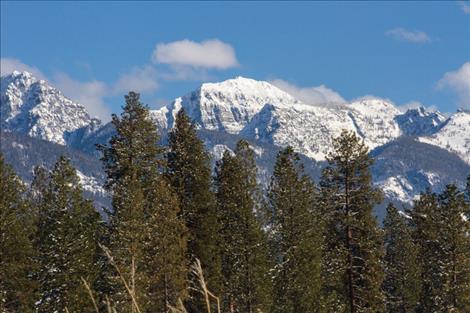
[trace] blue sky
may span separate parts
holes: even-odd
[[[14,68],[31,70],[61,89],[68,96],[87,105],[92,112],[103,117],[111,111],[118,112],[123,102],[123,96],[130,87],[140,90],[144,102],[155,108],[197,87],[204,81],[219,81],[239,75],[273,82],[307,102],[334,101],[346,101],[368,95],[388,98],[398,105],[414,105],[418,102],[450,113],[460,107],[470,108],[470,2],[224,2],[29,2],[7,2],[1,1],[1,44],[2,74]]]

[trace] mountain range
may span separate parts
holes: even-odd
[[[164,143],[178,111],[183,108],[193,120],[201,137],[216,161],[226,149],[233,149],[237,140],[244,138],[250,142],[256,152],[262,186],[267,186],[276,154],[280,148],[290,145],[301,155],[308,173],[314,178],[318,178],[329,154],[332,150],[332,138],[339,135],[342,129],[351,130],[363,139],[376,161],[372,169],[375,184],[383,190],[386,200],[407,205],[422,191],[428,188],[438,191],[450,182],[464,186],[466,176],[470,174],[470,112],[462,110],[446,115],[420,107],[403,112],[390,101],[380,98],[368,97],[341,104],[308,105],[269,83],[241,77],[216,83],[204,83],[198,89],[176,99],[169,104],[151,113]],[[69,99],[57,89],[27,72],[14,72],[1,78],[0,103],[1,150],[23,180],[30,181],[33,166],[39,164],[50,166],[61,153],[71,156],[87,192],[101,205],[106,205],[106,195],[101,186],[104,180],[95,143],[106,143],[114,132],[113,126],[90,116],[84,106]],[[378,215],[383,216],[383,209],[377,208]]]

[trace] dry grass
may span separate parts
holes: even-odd
[[[200,262],[197,258],[191,266],[190,270],[196,279],[199,285],[195,289],[203,295],[205,301],[207,313],[212,313],[211,308],[211,300],[215,300],[217,308],[217,313],[221,313],[220,303],[220,299],[210,291],[204,276],[203,270]],[[122,272],[122,271],[116,263],[108,248],[102,245],[100,245],[110,263],[114,268],[118,274],[121,281],[132,301],[133,306],[132,309],[133,312],[141,313],[141,311],[135,296],[135,291],[133,287],[134,286],[133,282],[129,285]],[[168,305],[168,309],[170,313],[188,313],[181,299],[178,300],[175,306]],[[92,291],[89,285],[84,278],[81,278],[95,309],[96,313],[99,313],[99,309]],[[112,305],[108,297],[105,297],[107,313],[117,313],[116,309]],[[132,260],[132,267],[131,272],[133,277],[135,273],[134,260]],[[66,313],[69,313],[68,309],[66,307]]]
[[[107,258],[110,263],[115,269],[119,275],[120,279],[124,286],[127,292],[131,298],[133,304],[132,311],[136,311],[137,313],[141,313],[138,303],[135,297],[135,292],[133,288],[131,289],[122,272],[118,265],[116,263],[108,248],[102,245],[100,245],[101,249],[104,251]],[[135,270],[134,265],[134,258],[132,261],[132,277],[134,277]],[[134,286],[134,284],[132,281],[132,286]]]
[[[96,313],[100,313],[92,291],[89,285],[83,277],[81,277],[81,279],[85,287],[88,292],[90,299],[91,299]]]
[[[220,313],[220,302],[219,298],[212,293],[209,289],[205,280],[201,264],[199,259],[196,259],[194,263],[192,264],[191,269],[191,273],[196,277],[198,282],[199,282],[199,288],[198,290],[204,297],[206,305],[207,313],[211,313],[211,303],[210,299],[213,298],[212,299],[216,300],[217,308],[217,312]]]
[[[198,287],[192,288],[201,293],[205,300],[206,308],[207,313],[212,313],[211,306],[211,299],[216,300],[217,309],[217,313],[220,313],[221,311],[219,298],[212,293],[209,289],[204,276],[202,267],[199,259],[196,259],[194,263],[191,266],[190,270],[191,274],[195,277],[198,283]],[[188,313],[181,299],[179,299],[177,305],[169,307],[171,313]]]

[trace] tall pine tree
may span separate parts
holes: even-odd
[[[159,139],[155,125],[149,115],[148,107],[142,104],[137,93],[131,92],[125,97],[126,102],[120,117],[113,115],[112,120],[116,133],[107,146],[98,146],[103,154],[102,158],[108,177],[106,187],[111,191],[113,210],[110,217],[110,250],[117,265],[121,270],[129,284],[133,295],[139,304],[141,311],[158,312],[167,312],[169,303],[174,305],[179,297],[184,297],[186,276],[185,239],[179,234],[185,231],[185,222],[178,217],[180,209],[172,189],[161,172],[166,171],[161,156],[163,149],[157,145]],[[117,277],[117,273],[111,271],[109,277],[112,287],[113,299],[122,312],[136,312],[135,308],[128,293]]]
[[[303,167],[299,162],[299,158],[290,146],[278,153],[269,190],[269,206],[273,213],[272,222],[270,226],[273,256],[276,262],[274,270],[274,303],[272,312],[286,313],[309,312],[318,312],[322,311],[320,304],[321,274],[322,225],[315,202],[315,190],[311,181],[303,172]]]
[[[153,182],[152,188],[148,196],[149,200],[148,206],[143,225],[147,227],[146,234],[144,252],[144,256],[145,272],[149,280],[146,291],[148,312],[155,312],[164,313],[168,312],[169,305],[175,305],[179,299],[185,299],[187,296],[187,289],[186,274],[188,265],[188,261],[185,254],[186,248],[186,240],[182,235],[187,231],[184,222],[179,215],[180,211],[180,206],[176,194],[165,177],[160,173]]]
[[[224,285],[223,296],[224,312],[235,312],[252,313],[260,311],[266,312],[270,309],[271,291],[267,243],[265,234],[260,223],[255,215],[261,202],[260,194],[257,184],[257,169],[254,157],[254,153],[246,141],[242,140],[237,143],[234,156],[226,150],[221,160],[217,162],[215,179],[218,213],[220,217],[222,240],[222,272]]]
[[[400,313],[413,312],[419,303],[419,293],[421,289],[421,271],[418,256],[418,248],[413,241],[411,228],[406,218],[391,204],[387,208],[387,214],[383,224],[384,228],[385,236],[384,240],[386,252],[385,257],[385,274],[384,289],[386,297],[386,311],[392,313]]]
[[[438,312],[442,306],[441,296],[442,280],[440,272],[439,260],[441,256],[441,248],[439,243],[438,230],[438,218],[437,214],[438,206],[438,202],[437,195],[429,190],[423,193],[422,192],[419,198],[415,203],[412,211],[410,211],[411,218],[411,224],[413,231],[413,239],[418,248],[418,259],[421,266],[421,286],[419,306],[416,311],[420,313],[431,312]]]
[[[419,256],[422,267],[422,284],[420,304],[417,311],[422,312],[466,312],[470,310],[470,239],[468,235],[470,231],[470,224],[465,215],[468,210],[468,205],[465,201],[463,192],[459,191],[455,185],[448,185],[440,196],[429,191],[421,194],[420,198],[415,204],[414,209],[411,213],[413,219],[414,239],[419,247]]]
[[[384,297],[381,289],[383,278],[381,260],[383,253],[382,234],[373,215],[373,207],[381,201],[381,193],[373,187],[370,170],[373,160],[369,157],[367,147],[354,133],[344,130],[339,137],[333,140],[333,151],[327,158],[329,164],[325,169],[322,176],[322,185],[327,226],[326,232],[328,241],[325,253],[325,269],[326,267],[324,290],[330,309],[336,312],[382,312],[384,308]]]
[[[173,187],[177,193],[181,204],[181,216],[185,221],[187,229],[187,255],[193,261],[196,257],[200,260],[210,289],[218,295],[222,289],[219,227],[214,195],[211,189],[211,170],[210,157],[205,148],[203,142],[198,138],[195,127],[182,108],[177,114],[173,129],[169,132],[168,176]],[[190,311],[198,312],[203,310],[200,303],[194,301],[189,306]]]
[[[437,230],[441,253],[439,261],[441,276],[443,285],[441,290],[442,304],[442,310],[448,312],[470,312],[470,223],[465,215],[468,213],[468,207],[465,202],[464,195],[455,185],[447,185],[445,189],[439,196],[438,217],[439,226]]]
[[[36,243],[39,254],[39,265],[38,278],[40,282],[38,308],[38,312],[64,312],[66,308],[71,312],[91,311],[92,307],[86,290],[80,278],[92,283],[97,276],[98,268],[96,262],[97,242],[96,238],[100,217],[93,207],[92,202],[83,198],[83,192],[76,172],[66,157],[60,157],[50,175],[48,185],[39,208],[38,231],[38,239]]]
[[[23,196],[24,186],[14,172],[11,167],[6,164],[3,156],[0,152],[0,311],[8,313],[11,312],[33,312],[35,297],[34,291],[36,287],[32,275],[35,268],[35,261],[34,263],[35,252],[33,247],[32,240],[34,233],[33,216],[30,204]]]

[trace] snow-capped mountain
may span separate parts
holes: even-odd
[[[377,147],[397,138],[403,134],[413,135],[430,134],[444,122],[444,116],[437,112],[428,112],[422,108],[418,110],[410,110],[403,114],[389,101],[378,98],[365,98],[340,106],[313,106],[304,104],[287,93],[268,83],[240,77],[219,83],[203,84],[199,89],[175,100],[165,107],[151,112],[160,128],[165,131],[172,127],[175,115],[182,107],[192,117],[200,129],[222,131],[232,134],[239,134],[246,138],[282,146],[291,145],[297,151],[318,161],[323,160],[331,149],[331,138],[339,135],[342,129],[349,129],[362,137],[370,149]]]
[[[256,113],[267,103],[283,103],[291,105],[299,102],[295,98],[267,82],[259,81],[241,77],[218,83],[208,83],[202,84],[200,88],[182,97],[177,98],[170,104],[162,109],[153,111],[153,115],[160,127],[164,129],[168,129],[172,127],[176,114],[182,107],[191,116],[200,128],[211,130],[219,130],[234,134],[239,133],[251,120]]]
[[[297,151],[317,161],[325,160],[325,157],[331,149],[331,138],[339,135],[342,129],[351,130],[364,139],[370,150],[383,145],[403,135],[418,137],[421,141],[438,146],[458,155],[467,163],[470,158],[470,151],[468,144],[470,133],[467,123],[461,117],[469,112],[457,112],[448,119],[437,111],[428,111],[422,107],[402,112],[390,101],[378,98],[369,97],[338,106],[313,106],[304,104],[287,93],[266,82],[240,77],[222,82],[202,84],[200,88],[182,97],[175,99],[170,105],[151,112],[157,124],[164,132],[171,128],[176,114],[180,108],[184,108],[200,129],[219,131],[240,135],[245,138],[281,146],[291,145]],[[451,133],[459,137],[455,140],[445,137]]]
[[[59,144],[65,145],[68,137],[75,131],[81,128],[89,126],[96,129],[100,124],[98,120],[91,118],[83,105],[74,102],[66,97],[58,90],[50,86],[46,81],[37,79],[28,72],[18,72],[16,71],[11,74],[1,77],[0,106],[0,110],[1,118],[0,123],[2,130],[12,131],[17,132]]]
[[[198,89],[182,97],[175,99],[172,103],[161,109],[153,111],[152,114],[161,129],[166,130],[172,127],[175,115],[182,107],[192,117],[200,129],[223,131],[232,134],[239,134],[246,138],[257,140],[281,146],[292,145],[297,151],[317,160],[324,160],[326,154],[331,150],[331,138],[340,134],[342,129],[352,130],[362,137],[371,148],[385,143],[399,136],[401,132],[398,125],[393,118],[400,113],[391,103],[381,99],[365,99],[337,108],[314,106],[304,104],[292,96],[269,83],[241,77],[219,83],[210,83],[204,84]]]
[[[375,184],[383,190],[389,200],[408,203],[427,187],[438,189],[451,182],[463,183],[470,172],[470,112],[460,111],[447,118],[438,112],[427,111],[423,108],[411,109],[403,113],[391,101],[369,97],[338,105],[313,106],[305,104],[269,83],[241,77],[221,82],[203,84],[196,90],[176,99],[168,105],[158,110],[151,111],[151,115],[164,138],[173,125],[177,113],[182,107],[195,122],[201,136],[216,160],[227,149],[233,149],[237,140],[241,138],[248,139],[257,153],[257,161],[260,168],[260,180],[267,184],[278,149],[290,145],[301,154],[308,173],[317,179],[327,155],[332,149],[332,138],[338,136],[344,128],[353,131],[365,141],[376,161],[373,171]],[[46,145],[51,142],[88,155],[99,164],[95,143],[106,143],[115,132],[111,123],[102,126],[99,120],[92,119],[83,106],[68,99],[58,90],[24,72],[16,72],[1,78],[1,129],[11,134],[20,134],[7,146],[2,144],[2,150],[9,149],[12,156],[22,155],[26,160],[20,170],[24,173],[29,173],[34,162],[48,157],[36,154],[31,144],[23,145],[24,135],[45,140],[39,145]],[[103,194],[97,183],[103,180],[103,173],[88,170],[76,159],[86,190],[90,191],[96,189],[98,194]],[[25,158],[26,149],[35,157]],[[50,160],[43,159],[43,163],[49,164]],[[30,147],[21,151],[20,146]],[[52,150],[59,150],[51,146]]]
[[[462,110],[459,111],[451,115],[447,121],[443,125],[439,131],[431,135],[419,138],[420,141],[438,146],[451,152],[455,153],[470,165],[470,112]]]
[[[440,189],[447,183],[463,180],[463,176],[469,174],[470,170],[453,156],[457,155],[469,164],[470,152],[466,144],[470,138],[469,128],[463,127],[459,112],[449,119],[437,111],[428,111],[422,107],[402,112],[390,101],[378,98],[367,97],[343,105],[313,106],[305,104],[268,83],[239,77],[224,82],[212,84],[204,84],[197,90],[181,98],[178,98],[166,107],[152,112],[157,124],[164,132],[171,128],[177,111],[183,107],[196,123],[199,129],[232,134],[249,140],[254,143],[271,145],[275,147],[293,146],[296,151],[317,162],[322,162],[332,148],[332,138],[338,136],[343,129],[351,130],[361,137],[371,150],[379,149],[375,154],[378,159],[374,172],[376,183],[386,194],[387,198],[409,203],[427,187]],[[456,128],[454,124],[460,125],[459,133],[453,132],[459,139],[447,145],[443,145],[441,141],[430,139],[444,137],[449,127]],[[423,170],[416,158],[412,156],[414,150],[426,156],[432,154],[431,160]],[[207,136],[206,141],[214,156],[221,156],[223,143],[211,144]],[[443,169],[441,162],[447,161],[463,173]],[[409,140],[402,140],[383,151],[380,148],[396,141],[404,136],[411,136]],[[420,140],[449,151],[447,155],[439,149],[428,145],[419,146]],[[405,154],[395,152],[400,149],[413,151]],[[383,164],[394,164],[390,168]]]

